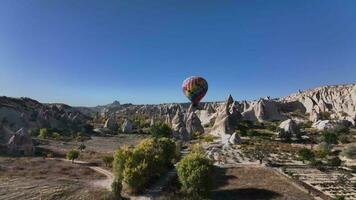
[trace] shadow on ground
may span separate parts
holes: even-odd
[[[230,186],[232,181],[233,183],[238,177],[234,175],[229,175],[225,172],[229,169],[227,168],[221,168],[215,167],[214,170],[215,174],[213,190],[211,195],[211,199],[218,200],[231,200],[235,199],[242,200],[267,200],[274,199],[278,197],[281,197],[282,195],[274,191],[268,190],[269,189],[255,188],[250,187],[246,188],[229,188],[229,184]]]
[[[228,190],[230,189],[225,190],[221,190],[212,192],[212,199],[217,200],[231,200],[235,199],[242,200],[257,200],[255,199],[262,200],[266,200],[273,199],[282,195],[273,191],[263,189],[249,188],[244,188],[242,189],[234,189]]]

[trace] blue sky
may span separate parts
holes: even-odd
[[[0,95],[20,97],[25,96],[44,102],[62,102],[72,105],[92,105],[104,104],[117,100],[123,102],[142,103],[187,102],[181,90],[181,85],[186,76],[199,75],[205,77],[210,85],[205,101],[224,100],[230,92],[237,100],[257,98],[267,96],[278,97],[304,89],[328,84],[355,83],[356,71],[356,0],[273,0],[269,1],[261,0],[196,0],[192,1],[172,0],[107,0],[103,1],[79,0],[1,0],[0,5]]]

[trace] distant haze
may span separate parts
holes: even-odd
[[[1,0],[0,8],[0,95],[17,97],[26,96],[44,102],[62,102],[70,105],[93,106],[107,104],[117,100],[124,103],[146,104],[172,102],[189,102],[182,93],[181,84],[184,79],[193,75],[203,76],[209,82],[209,90],[203,101],[223,101],[230,93],[236,100],[251,99],[268,96],[275,97],[285,96],[299,90],[325,85],[348,83],[355,83],[356,71],[356,0],[332,1],[311,1],[307,0],[293,1],[280,0],[270,1],[232,1],[200,0],[192,1],[170,0],[143,1],[133,0],[99,0],[55,1]]]

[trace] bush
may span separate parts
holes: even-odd
[[[178,179],[181,184],[181,188],[182,192],[193,195],[205,196],[209,195],[212,185],[213,166],[211,161],[204,156],[204,154],[198,153],[191,153],[186,156],[178,163],[177,168]]]
[[[104,156],[103,158],[102,156],[102,161],[103,161],[106,167],[111,167],[113,162],[114,158],[113,156]]]
[[[150,127],[149,132],[153,137],[171,137],[172,130],[171,130],[170,126],[164,123],[157,123],[159,124],[154,124],[154,125]]]
[[[113,166],[114,164],[114,173],[118,181],[123,181],[127,185],[127,189],[132,193],[136,193],[140,191],[145,188],[150,180],[159,176],[166,171],[172,166],[172,162],[176,159],[177,155],[176,146],[174,140],[166,138],[154,139],[148,139],[144,140],[138,145],[134,149],[130,150],[127,147],[123,149],[119,149],[115,152]]]
[[[68,160],[71,160],[72,162],[73,163],[75,159],[77,159],[79,156],[79,151],[75,150],[72,150],[68,152],[66,156]]]
[[[113,199],[121,199],[122,183],[120,182],[122,181],[114,180],[111,185],[112,191],[112,195],[113,193],[114,197]]]
[[[339,134],[338,139],[342,144],[347,144],[351,142],[352,142],[353,138],[352,136],[346,135],[342,134],[344,135],[340,135]]]
[[[132,154],[132,151],[129,150],[127,146],[123,147],[125,148],[121,148],[117,149],[114,155],[113,170],[115,177],[119,180],[117,181],[122,181],[123,177],[123,173],[126,163],[128,159]]]
[[[322,140],[328,144],[337,144],[338,139],[337,135],[333,132],[329,131],[324,131],[322,136]]]
[[[343,196],[337,196],[333,199],[336,200],[345,200],[345,197]]]
[[[204,141],[208,143],[211,142],[215,141],[213,140],[217,138],[211,135],[205,135],[203,138]]]
[[[41,128],[39,131],[39,136],[38,137],[42,139],[46,139],[48,136],[48,130],[45,128]]]
[[[56,140],[60,139],[61,135],[57,132],[53,132],[55,133],[52,133],[52,138]]]
[[[78,146],[78,150],[83,151],[85,148],[86,150],[86,147],[84,143],[82,143]]]
[[[342,154],[344,156],[350,159],[356,159],[356,145],[349,145],[343,149]]]
[[[324,165],[322,161],[320,160],[312,160],[310,164],[311,166],[316,168],[322,171],[323,169],[324,171]]]
[[[335,167],[339,167],[342,163],[341,159],[338,157],[334,157],[328,160],[328,165],[331,166]]]
[[[312,122],[311,121],[307,121],[307,122],[300,123],[299,126],[301,129],[311,128],[312,126]]]
[[[329,112],[320,112],[319,114],[320,120],[330,120],[331,119],[330,114]]]
[[[312,161],[315,157],[314,153],[309,149],[305,148],[302,149],[298,151],[298,156],[303,162],[303,164],[305,160],[310,161]]]
[[[274,123],[267,123],[266,126],[267,129],[271,131],[277,131],[278,125],[277,125]]]

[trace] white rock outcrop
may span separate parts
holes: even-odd
[[[129,119],[125,119],[125,120],[122,126],[122,132],[125,133],[132,133],[133,131],[133,126]]]
[[[191,135],[188,132],[186,128],[186,125],[184,121],[184,117],[183,113],[179,110],[178,109],[175,115],[172,120],[172,126],[173,136],[178,139],[185,141],[189,140],[191,139]]]
[[[21,128],[10,138],[7,144],[10,152],[13,153],[25,155],[33,155],[35,151],[34,145],[33,144],[32,139],[30,135],[25,128]]]
[[[198,134],[202,134],[204,133],[204,129],[199,118],[196,114],[195,112],[191,112],[188,116],[187,120],[186,121],[186,128],[188,132],[189,135]]]
[[[279,126],[279,128],[284,130],[283,134],[285,134],[284,137],[294,137],[299,138],[300,136],[300,130],[298,126],[294,120],[290,119],[283,121]]]
[[[221,104],[217,112],[217,116],[216,117],[215,122],[210,132],[210,134],[221,137],[221,138],[225,144],[234,132],[238,125],[241,119],[241,115],[234,106],[233,102],[235,102],[230,94],[229,96],[224,104]]]

